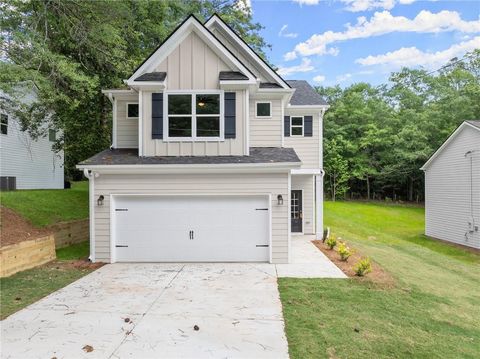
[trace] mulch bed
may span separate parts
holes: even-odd
[[[349,248],[354,250],[354,253],[349,257],[347,261],[342,261],[336,249],[331,250],[320,240],[313,240],[312,243],[324,254],[339,268],[349,277],[355,277],[364,280],[368,280],[380,285],[387,287],[395,287],[395,279],[378,264],[371,259],[372,271],[363,277],[356,276],[353,268],[359,260],[365,257],[357,250],[344,241]]]
[[[46,228],[36,228],[30,223],[11,209],[1,206],[0,209],[0,228],[1,234],[0,243],[0,247],[18,243],[50,234],[50,230]]]

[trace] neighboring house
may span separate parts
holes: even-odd
[[[0,113],[0,187],[2,191],[6,190],[23,189],[64,189],[64,156],[63,151],[57,152],[53,151],[52,146],[55,141],[57,134],[55,130],[51,129],[47,130],[45,136],[34,140],[27,132],[22,130],[20,124],[13,114],[2,108]],[[25,87],[24,96],[22,100],[25,103],[31,103],[35,98],[36,94],[35,89]],[[6,94],[0,91],[0,97],[5,101],[11,102],[16,101]],[[14,102],[11,106],[15,106]]]
[[[428,236],[480,249],[480,121],[464,121],[456,130],[432,156],[421,169],[425,172],[426,220],[425,234]]]
[[[204,25],[191,15],[148,57],[126,82],[128,89],[103,90],[113,104],[113,147],[77,165],[90,178],[91,261],[253,261],[283,263],[289,262],[291,234],[321,234],[323,225],[322,117],[328,105],[306,81],[285,81],[215,14]]]

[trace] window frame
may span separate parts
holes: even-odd
[[[126,119],[139,119],[139,116],[135,117],[129,117],[128,114],[128,109],[129,105],[137,105],[139,108],[138,114],[139,113],[140,115],[140,107],[139,102],[126,102]]]
[[[224,121],[224,90],[173,90],[164,92],[163,111],[163,127],[164,131],[163,141],[168,142],[220,142],[225,140]],[[169,137],[169,120],[168,105],[169,101],[168,99],[169,95],[191,95],[192,101],[192,113],[183,115],[172,115],[172,117],[191,117],[191,129],[192,136],[188,137]],[[197,136],[197,117],[207,117],[218,116],[215,114],[196,114],[196,95],[210,95],[219,95],[219,136],[215,137],[205,137]]]
[[[264,119],[268,119],[272,118],[272,101],[255,101],[255,118]],[[270,110],[270,115],[268,116],[259,116],[258,113],[258,109],[257,105],[260,104],[269,104]]]
[[[57,138],[56,136],[57,132],[55,129],[53,129],[49,128],[48,131],[48,136],[49,142],[56,142]],[[51,134],[53,133],[54,140],[51,139]]]
[[[293,137],[304,137],[305,120],[305,116],[297,115],[293,116],[290,116],[290,136]],[[302,124],[300,125],[293,125],[293,118],[301,118],[302,120]],[[294,135],[292,129],[295,128],[301,128],[302,130],[302,134],[300,135]]]
[[[1,113],[1,115],[6,117],[6,122],[5,124],[1,122],[1,117],[0,119],[0,134],[3,135],[8,136],[9,122],[9,115],[6,113]],[[2,130],[1,130],[4,126],[6,130],[4,134]]]

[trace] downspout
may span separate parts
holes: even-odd
[[[476,231],[475,218],[474,220],[473,198],[473,159],[474,153],[477,151],[473,150],[469,150],[471,151],[466,152],[464,156],[465,158],[469,158],[470,160],[470,215],[469,217],[467,226],[468,226],[467,230],[465,233],[465,237],[467,241],[471,238],[468,238]]]
[[[84,174],[89,180],[89,232],[90,242],[89,240],[90,248],[90,252],[89,259],[91,262],[95,262],[95,222],[94,187],[94,181],[95,175],[92,170],[84,169]]]

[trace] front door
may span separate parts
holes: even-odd
[[[291,193],[291,232],[303,232],[302,219],[303,215],[302,200],[302,190],[292,190]]]

